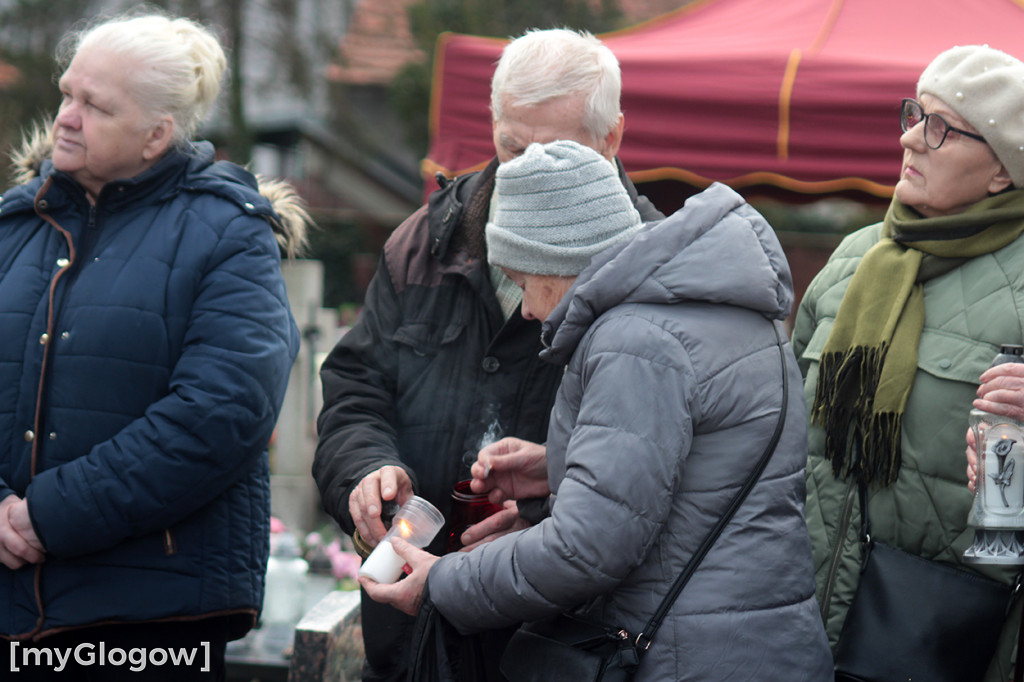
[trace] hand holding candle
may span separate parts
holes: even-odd
[[[974,408],[1024,422],[1024,363],[1016,362],[1008,362],[988,368],[980,377],[981,384],[977,390],[978,397],[973,404]]]
[[[405,502],[396,514],[390,528],[381,541],[365,561],[359,571],[359,576],[369,578],[378,583],[395,583],[401,575],[405,561],[395,552],[391,542],[392,538],[398,537],[416,547],[424,547],[430,542],[444,523],[443,516],[435,507],[423,498],[414,496]]]
[[[486,493],[472,493],[471,488],[471,480],[464,480],[456,483],[452,493],[452,505],[451,509],[449,539],[447,551],[451,552],[460,550],[464,547],[463,536],[469,528],[502,511],[503,507],[490,501]]]
[[[513,501],[506,501],[499,511],[468,527],[462,534],[460,538],[462,546],[458,551],[470,551],[476,547],[493,541],[500,537],[530,527],[531,523],[520,517],[518,510],[517,503]]]
[[[360,577],[359,582],[370,597],[377,602],[390,605],[406,614],[415,616],[419,609],[428,575],[433,565],[438,561],[439,557],[414,547],[396,535],[389,542],[402,565],[407,565],[410,569],[407,577],[393,584],[383,584],[375,582],[367,576]]]
[[[968,479],[968,488],[972,493],[976,493],[976,482],[978,461],[977,456],[975,438],[973,430],[969,428],[966,435],[967,448],[965,452],[967,460],[967,467],[966,471]]]

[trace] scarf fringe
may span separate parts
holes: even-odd
[[[901,462],[901,433],[902,415],[894,412],[877,413],[873,411],[874,398],[889,345],[884,343],[875,347],[855,346],[843,352],[826,353],[821,357],[811,419],[825,431],[825,458],[832,463],[833,472],[838,478],[855,480],[868,484],[877,482],[884,486],[891,485],[897,478]],[[859,442],[861,447],[853,448],[853,442]]]

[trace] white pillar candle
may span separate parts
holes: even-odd
[[[405,562],[394,550],[389,539],[385,539],[380,542],[363,563],[359,571],[359,576],[366,576],[378,583],[389,584],[396,582],[401,575]]]
[[[395,553],[390,541],[392,536],[399,536],[417,548],[422,548],[429,544],[443,524],[444,520],[440,512],[425,500],[414,495],[404,503],[395,516],[391,527],[374,550],[363,563],[359,571],[359,576],[366,576],[379,583],[388,584],[396,582],[401,576],[406,562]]]

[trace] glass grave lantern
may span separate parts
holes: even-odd
[[[974,501],[967,521],[975,530],[974,542],[963,554],[965,563],[1020,565],[1024,564],[1024,424],[1011,418],[973,409],[970,413],[970,427],[973,431],[978,462]],[[1007,362],[1023,362],[1024,347],[1004,345],[991,366]]]

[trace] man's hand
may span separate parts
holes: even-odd
[[[413,495],[412,482],[407,472],[400,467],[388,465],[381,468],[365,476],[352,491],[349,500],[349,510],[357,531],[363,540],[371,546],[375,546],[386,533],[381,517],[384,502],[395,500],[399,506]]]
[[[487,493],[491,503],[500,504],[507,500],[546,497],[550,494],[547,477],[546,448],[542,445],[510,437],[500,440],[482,449],[471,469],[472,480],[470,486],[474,493]]]
[[[421,603],[423,591],[430,568],[440,558],[419,549],[398,537],[392,537],[390,541],[396,554],[406,561],[408,575],[394,584],[380,584],[365,576],[359,578],[360,583],[370,597],[375,601],[389,605],[411,616],[416,616]]]
[[[36,564],[45,561],[45,551],[31,524],[26,501],[13,494],[0,501],[0,563],[13,570],[17,570],[26,564]]]

